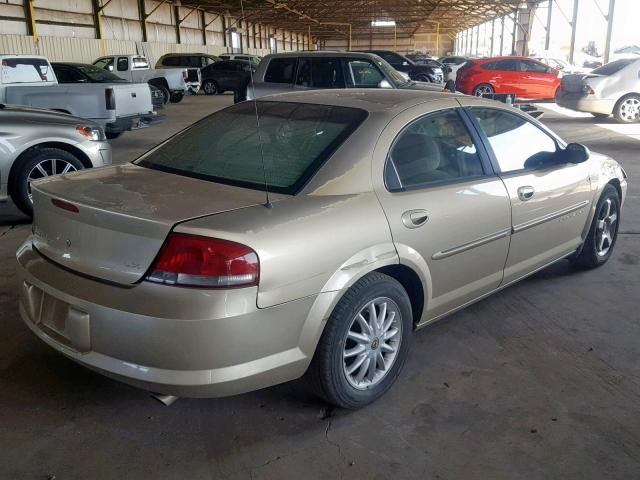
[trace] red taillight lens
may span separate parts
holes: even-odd
[[[162,248],[155,263],[146,279],[153,282],[175,285],[194,287],[213,288],[228,288],[253,286],[258,284],[259,276],[259,260],[255,251],[244,245],[229,241],[179,233],[171,233]]]

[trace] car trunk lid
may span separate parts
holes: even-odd
[[[80,172],[35,182],[32,187],[34,202],[33,245],[44,256],[66,268],[93,277],[120,284],[132,284],[142,279],[154,260],[168,234],[177,223],[196,218],[264,203],[266,194],[262,191],[248,189],[186,177],[129,164]],[[271,202],[281,199],[284,195],[270,195]]]
[[[599,85],[603,78],[601,75],[591,74],[572,74],[563,76],[562,81],[562,90],[571,93],[584,93],[585,84],[594,89]]]

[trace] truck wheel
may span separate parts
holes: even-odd
[[[80,170],[84,168],[82,162],[72,154],[64,150],[56,148],[34,148],[24,154],[17,165],[17,169],[11,179],[12,199],[18,208],[27,215],[31,216],[33,208],[31,189],[31,181],[51,176]]]
[[[105,132],[106,138],[110,140],[112,140],[117,138],[121,136],[123,132]]]
[[[161,85],[155,85],[155,87],[159,89],[162,93],[163,99],[163,105],[165,105],[169,103],[171,95],[169,89]]]
[[[182,101],[184,97],[184,93],[182,92],[175,92],[170,94],[170,102],[173,103],[178,103]]]

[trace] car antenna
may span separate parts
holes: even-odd
[[[263,172],[263,176],[266,198],[265,207],[270,209],[274,205],[270,202],[266,168],[262,138],[261,134],[259,114],[257,102],[255,95],[253,72],[250,60],[249,65],[250,83],[253,96],[253,101],[256,119],[256,124],[260,154]],[[240,1],[242,21],[245,21],[243,0]]]

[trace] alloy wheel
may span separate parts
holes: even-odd
[[[27,191],[29,199],[32,203],[31,181],[55,175],[63,174],[75,171],[78,169],[71,163],[65,160],[53,158],[43,160],[35,165],[31,170],[27,178],[28,185],[27,186]]]
[[[386,297],[379,297],[367,303],[352,320],[345,338],[343,354],[343,370],[348,383],[353,387],[360,390],[368,389],[380,383],[394,363],[397,357],[402,337],[402,321],[399,307],[394,301]]]
[[[203,86],[203,88],[206,94],[211,95],[215,94],[216,92],[216,87],[214,83],[212,82],[205,82]]]
[[[640,118],[640,99],[636,98],[628,98],[620,104],[620,115],[625,121],[632,122],[638,121]]]
[[[475,95],[479,97],[483,97],[486,95],[490,95],[494,92],[493,91],[490,86],[478,86],[475,91]]]
[[[605,200],[598,213],[598,220],[596,226],[596,241],[595,243],[597,255],[601,257],[606,256],[613,244],[616,231],[616,224],[618,217],[617,210],[610,197]]]

